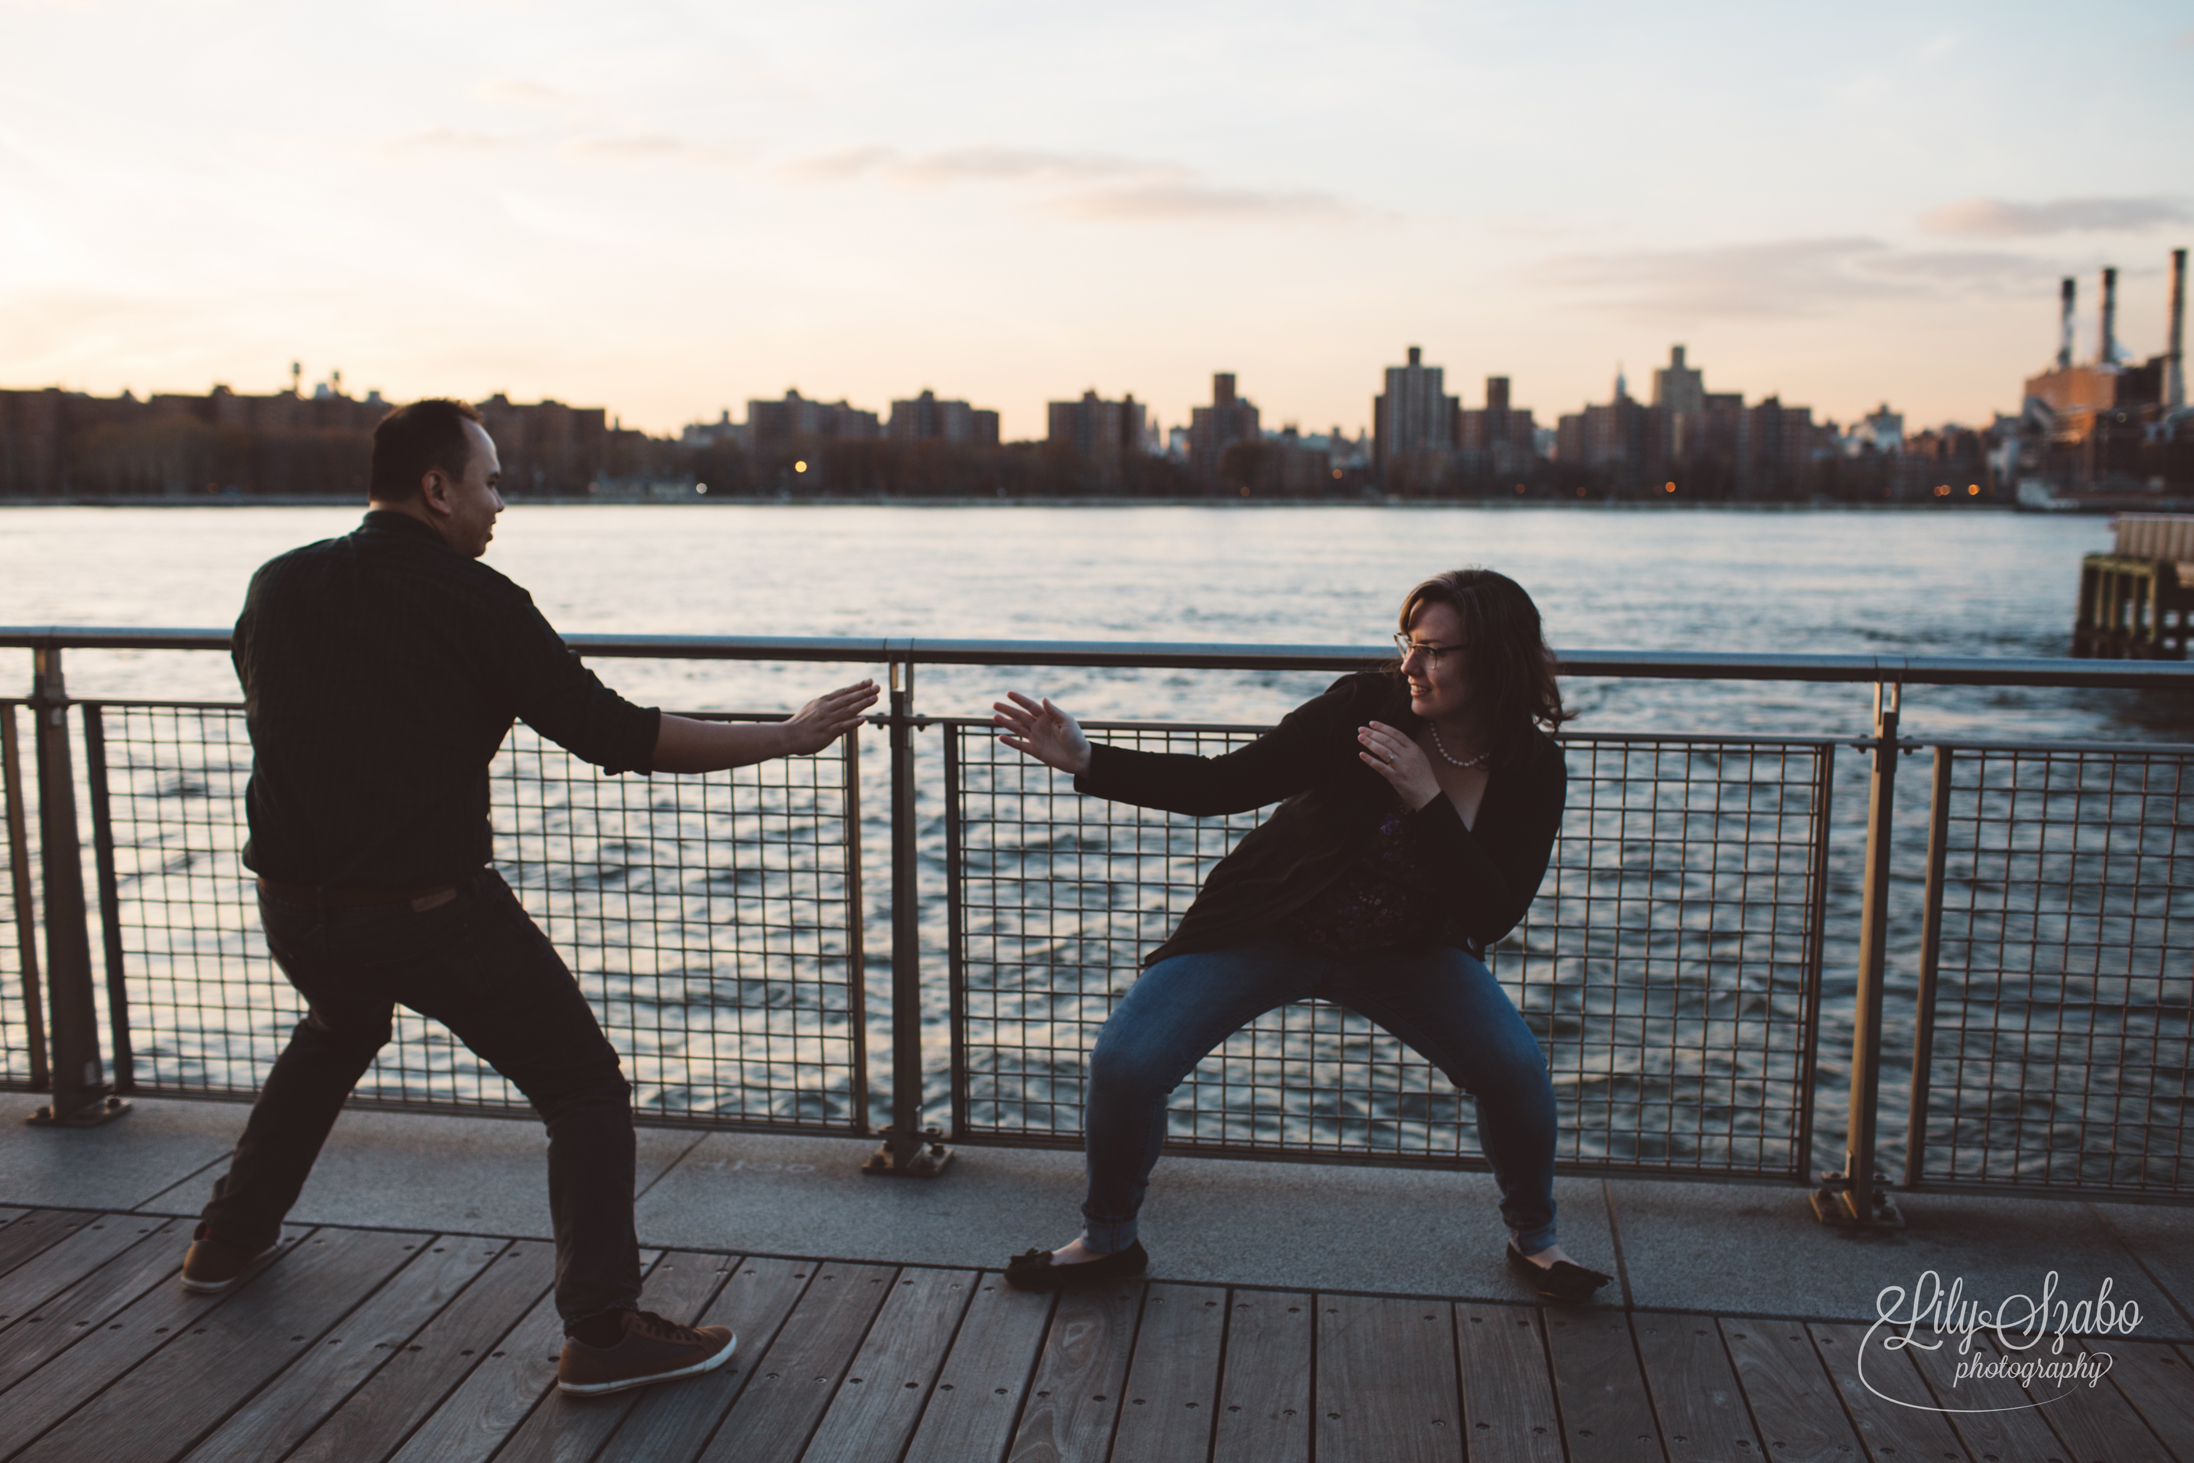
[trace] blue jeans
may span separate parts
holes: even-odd
[[[1552,1188],[1557,1116],[1546,1060],[1518,1011],[1482,962],[1456,947],[1337,956],[1305,951],[1272,934],[1236,946],[1169,957],[1146,970],[1106,1022],[1091,1058],[1085,1132],[1088,1190],[1083,1208],[1089,1247],[1110,1253],[1136,1241],[1137,1216],[1167,1131],[1167,1097],[1201,1060],[1238,1029],[1268,1010],[1314,997],[1360,1013],[1404,1042],[1475,1098],[1481,1140],[1501,1191],[1500,1213],[1515,1245],[1528,1255],[1556,1243]]]
[[[457,886],[456,897],[422,912],[404,904],[325,908],[260,895],[263,928],[277,964],[310,1005],[262,1087],[229,1168],[203,1211],[199,1231],[252,1251],[273,1244],[349,1094],[391,1036],[394,1003],[439,1021],[525,1094],[547,1126],[550,1203],[557,1260],[556,1303],[567,1323],[607,1310],[636,1308],[642,1283],[633,1214],[635,1147],[628,1086],[614,1051],[566,965],[497,872],[488,869]],[[444,1169],[421,1174],[422,1183],[462,1187],[464,1175]]]

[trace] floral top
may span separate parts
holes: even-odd
[[[1298,947],[1322,953],[1351,954],[1426,947],[1436,942],[1441,923],[1439,910],[1417,877],[1406,839],[1406,812],[1397,804],[1383,819],[1372,842],[1335,882],[1278,924],[1280,934]]]

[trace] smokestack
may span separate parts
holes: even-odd
[[[2114,268],[2105,268],[2102,273],[2102,301],[2100,327],[2100,352],[2098,365],[2106,368],[2116,363],[2117,347],[2115,335],[2115,319],[2117,272]]]
[[[2174,410],[2185,406],[2185,388],[2183,358],[2183,345],[2187,249],[2181,248],[2172,252],[2169,304],[2165,396],[2166,408]]]
[[[2076,284],[2074,277],[2064,277],[2061,286],[2061,315],[2060,348],[2057,357],[2057,366],[2061,369],[2069,369],[2073,363]]]

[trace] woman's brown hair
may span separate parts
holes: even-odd
[[[1544,642],[1540,614],[1527,592],[1509,577],[1484,568],[1466,568],[1438,574],[1411,589],[1400,608],[1399,627],[1406,632],[1422,606],[1442,603],[1454,609],[1461,619],[1469,648],[1464,654],[1473,699],[1485,705],[1496,765],[1522,766],[1535,758],[1539,745],[1534,729],[1552,732],[1577,713],[1563,706],[1554,672],[1554,656]]]

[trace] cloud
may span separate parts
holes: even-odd
[[[847,148],[778,165],[777,174],[788,182],[824,184],[848,181],[869,172],[889,165],[898,159],[898,154],[891,149],[880,147]]]
[[[485,100],[524,106],[548,106],[573,104],[584,100],[577,95],[536,83],[517,79],[500,78],[484,81],[474,88],[475,95]]]
[[[1340,220],[1354,216],[1355,211],[1330,194],[1315,192],[1270,193],[1185,182],[1153,182],[1075,190],[1047,200],[1042,206],[1048,211],[1075,218],[1132,221],[1229,221]]]
[[[1040,212],[1077,219],[1141,222],[1344,219],[1357,212],[1330,193],[1302,191],[1279,193],[1209,184],[1188,168],[1176,164],[980,145],[912,156],[881,146],[854,147],[793,160],[777,167],[777,175],[791,183],[814,185],[843,183],[870,176],[902,189],[929,190],[960,184],[998,184],[1043,190],[1033,205]]]
[[[2183,202],[2163,197],[2066,199],[2034,204],[2022,204],[1978,197],[1946,205],[1920,216],[1921,227],[1933,233],[1990,237],[2027,237],[2078,231],[2126,231],[2143,229],[2164,223],[2182,222],[2194,217]]]
[[[1054,183],[1103,179],[1146,178],[1187,179],[1193,175],[1181,167],[1098,157],[1013,149],[986,145],[911,156],[880,146],[853,147],[791,161],[778,167],[779,175],[792,182],[816,184],[837,183],[872,174],[900,187],[927,189],[962,183]]]
[[[2048,270],[2036,261],[2008,253],[1904,251],[1867,237],[1830,237],[1681,250],[1568,256],[1552,260],[1535,271],[1539,282],[1584,293],[1593,305],[1647,318],[1692,320],[1729,317],[1788,318],[1819,314],[1841,305],[1881,299],[1959,293],[2005,293],[2028,287]]]
[[[400,155],[441,152],[478,153],[499,151],[515,145],[513,140],[483,133],[459,131],[447,128],[434,128],[399,138],[385,145],[385,151]]]
[[[570,160],[633,166],[674,165],[698,167],[719,167],[734,166],[746,160],[746,155],[737,150],[699,145],[666,135],[652,134],[612,138],[581,139],[565,143],[558,154]]]

